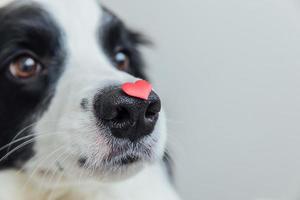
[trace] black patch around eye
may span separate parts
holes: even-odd
[[[12,59],[21,54],[29,52],[35,56],[47,69],[47,75],[37,80],[39,84],[36,83],[24,85],[23,89],[28,89],[28,91],[41,90],[48,84],[55,83],[63,69],[63,63],[66,56],[62,43],[63,34],[58,26],[48,12],[47,12],[36,3],[23,2],[14,2],[0,9],[0,70],[1,76],[8,65],[12,60]]]
[[[0,148],[14,140],[26,137],[18,142],[11,145],[10,148],[5,148],[0,151],[0,158],[7,154],[8,150],[12,150],[24,142],[29,142],[29,140],[34,138],[33,125],[38,118],[47,110],[55,91],[55,86],[64,68],[65,53],[62,42],[62,34],[60,29],[51,16],[42,8],[38,4],[27,1],[16,1],[4,7],[0,8]],[[8,65],[17,54],[29,52],[35,55],[38,60],[46,67],[47,73],[44,74],[29,82],[19,82],[10,78],[8,71]],[[30,142],[19,149],[0,162],[0,168],[19,167],[34,154],[33,147],[34,139]]]
[[[59,28],[54,21],[51,16],[36,3],[30,3],[26,4],[16,2],[0,9],[0,35],[1,33],[0,43],[1,47],[8,45],[14,44],[14,47],[23,48],[29,49],[36,53],[40,56],[57,56],[58,52],[60,52],[58,48],[61,44],[61,32]]]
[[[104,7],[102,7],[104,13],[101,26],[99,36],[100,34],[100,43],[105,52],[112,62],[114,64],[113,60],[115,55],[119,50],[123,51],[128,52],[127,56],[129,57],[130,61],[130,65],[127,72],[139,78],[146,79],[144,71],[144,62],[141,54],[138,48],[140,45],[150,43],[146,38],[139,33],[128,29],[124,23],[115,15],[111,11]]]

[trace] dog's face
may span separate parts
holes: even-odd
[[[128,96],[121,89],[122,83],[135,81],[139,78],[144,79],[142,58],[137,48],[143,41],[141,36],[129,30],[124,23],[109,11],[103,8],[94,0],[43,0],[29,1],[23,0],[10,3],[0,9],[0,142],[1,168],[16,167],[21,168],[29,173],[62,173],[65,177],[78,179],[90,176],[109,180],[113,178],[126,176],[135,172],[146,164],[153,162],[162,156],[164,148],[166,135],[164,119],[160,111],[160,100],[156,93],[151,91],[148,101]]]

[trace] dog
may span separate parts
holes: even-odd
[[[154,90],[149,91],[148,97],[144,99],[127,94],[122,87],[126,82],[134,87],[137,80],[147,80],[144,71],[144,62],[138,47],[148,42],[141,34],[128,28],[126,24],[111,11],[95,0],[1,0],[0,17],[0,186],[0,200],[147,200],[178,200],[179,198],[168,175],[170,171],[165,162],[169,159],[166,153],[166,141],[167,135],[164,112],[162,111],[160,98]]]

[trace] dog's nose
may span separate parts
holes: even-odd
[[[103,91],[95,97],[94,106],[94,112],[97,119],[111,130],[111,132],[115,137],[120,138],[128,139],[132,141],[135,141],[147,135],[151,134],[155,126],[159,113],[161,109],[161,103],[159,98],[157,94],[153,91],[150,92],[149,99],[145,100],[129,96],[122,91],[118,86],[117,88],[113,88],[107,89]]]

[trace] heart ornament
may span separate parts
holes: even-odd
[[[152,90],[152,85],[148,82],[144,80],[139,80],[133,83],[129,82],[123,84],[121,88],[122,88],[123,92],[124,92],[128,95],[134,97],[146,100],[148,100],[150,94]]]

